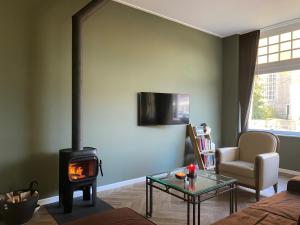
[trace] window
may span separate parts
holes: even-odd
[[[270,63],[275,62],[293,59],[300,58],[300,29],[295,31],[287,32],[275,35],[269,37],[261,38],[259,42],[258,55],[257,63],[260,64]]]
[[[291,71],[268,74],[263,74],[255,76],[254,87],[252,98],[252,105],[250,114],[249,127],[251,129],[263,129],[285,131],[291,131],[300,132],[300,103],[299,99],[300,93],[300,70]]]
[[[300,136],[300,49],[300,24],[296,24],[298,25],[292,29],[274,30],[270,32],[262,33],[259,43],[256,71],[252,96],[248,127],[249,129],[270,130],[281,133],[288,134],[294,133]]]

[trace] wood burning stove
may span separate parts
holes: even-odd
[[[81,114],[81,102],[82,98],[81,93],[81,80],[82,76],[81,63],[82,62],[81,55],[81,30],[82,23],[87,17],[106,4],[110,0],[93,0],[72,16],[72,149],[63,149],[59,151],[59,201],[61,206],[62,204],[66,213],[72,212],[73,198],[73,192],[76,190],[83,190],[83,200],[90,200],[90,189],[92,189],[92,200],[93,206],[96,202],[96,187],[98,171],[100,164],[100,170],[102,175],[101,165],[101,161],[98,160],[95,148],[82,148],[82,138],[81,129],[82,125]]]
[[[64,212],[68,213],[72,212],[73,202],[73,195],[74,191],[79,190],[83,191],[83,200],[91,200],[91,194],[92,196],[92,205],[95,205],[96,201],[96,195],[97,177],[99,170],[99,166],[102,176],[101,160],[98,159],[96,149],[90,147],[86,147],[82,149],[84,150],[76,151],[69,149],[63,149],[59,151],[59,202],[64,208]]]

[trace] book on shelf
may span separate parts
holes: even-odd
[[[202,125],[198,126],[194,126],[193,129],[196,136],[210,135],[210,130],[205,132],[203,131],[205,130],[204,126],[200,126]]]
[[[196,136],[205,135],[203,126],[194,126],[193,128]]]
[[[213,155],[203,155],[202,158],[203,156],[204,166],[205,164],[205,169],[210,169],[215,167],[215,156]]]
[[[199,145],[200,151],[210,150],[211,148],[211,140],[209,138],[205,138],[205,136],[199,136],[195,139],[197,139]]]

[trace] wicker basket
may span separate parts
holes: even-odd
[[[39,205],[37,204],[39,198],[38,194],[33,194],[37,191],[33,189],[33,185],[37,183],[32,182],[29,189],[19,190],[20,191],[31,191],[31,197],[26,201],[18,203],[14,203],[2,202],[0,206],[0,216],[3,221],[8,225],[16,225],[23,224],[29,221],[32,217],[35,210]]]

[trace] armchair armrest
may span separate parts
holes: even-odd
[[[219,161],[219,163],[225,162],[238,160],[239,158],[239,148],[237,147],[226,147],[224,148],[220,148],[216,149],[216,155],[218,155]]]
[[[267,153],[263,154],[256,155],[255,162],[256,184],[256,186],[261,190],[265,188],[269,187],[278,183],[279,163],[279,154],[277,153]]]
[[[223,162],[234,161],[239,159],[239,148],[237,147],[227,147],[223,148],[217,148],[216,151],[216,172],[218,175],[219,171],[219,164]]]

